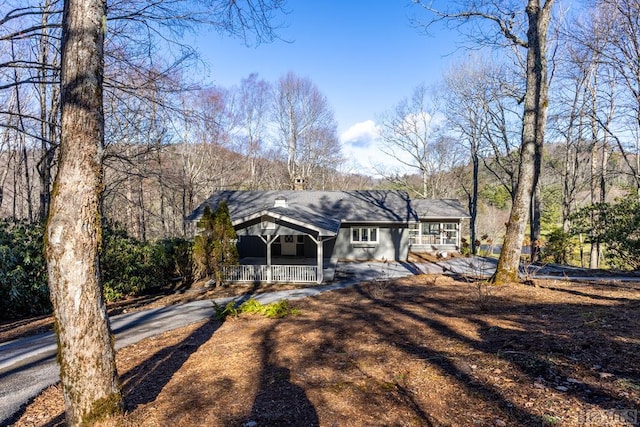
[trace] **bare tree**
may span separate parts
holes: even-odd
[[[640,63],[638,59],[640,55],[640,0],[602,0],[597,2],[590,27],[592,31],[596,31],[593,36],[581,39],[582,43],[595,52],[601,62],[613,71],[610,75],[616,78],[615,87],[617,110],[616,114],[617,120],[608,123],[599,116],[598,120],[599,124],[615,143],[628,169],[628,176],[640,197]]]
[[[444,90],[445,106],[448,123],[459,137],[459,143],[463,145],[469,155],[471,162],[471,183],[470,188],[461,180],[461,184],[466,195],[470,216],[470,230],[471,250],[472,254],[477,254],[476,231],[478,205],[480,161],[484,135],[488,134],[490,117],[488,112],[491,100],[487,93],[487,86],[486,78],[492,74],[488,66],[483,66],[477,63],[468,62],[456,65],[445,77],[445,86]]]
[[[104,58],[104,43],[107,30],[106,0],[66,0],[62,20],[61,88],[60,95],[61,120],[59,161],[46,229],[45,254],[47,261],[49,283],[58,339],[58,352],[67,419],[69,425],[86,425],[122,409],[122,396],[119,390],[114,351],[107,314],[102,294],[99,264],[101,229],[100,203],[102,190],[104,133],[105,123],[103,104]],[[229,31],[249,31],[268,18],[264,13],[272,3],[258,0],[258,5],[248,2],[249,15],[254,17],[254,21],[234,20],[242,12],[237,2],[232,2],[222,9],[232,14],[222,15]],[[153,8],[142,7],[141,11],[152,12]]]
[[[258,78],[258,74],[251,74],[246,78],[242,79],[240,86],[237,90],[238,94],[236,106],[237,124],[240,130],[239,136],[242,141],[242,151],[245,155],[249,171],[246,187],[250,189],[257,189],[261,187],[266,169],[261,157],[264,152],[264,147],[268,117],[270,112],[272,95],[270,83]]]
[[[323,167],[337,168],[342,161],[341,150],[337,135],[337,127],[332,110],[326,98],[309,78],[301,78],[290,71],[278,81],[275,89],[274,118],[277,128],[277,143],[287,159],[287,170],[290,188],[307,188],[311,186],[316,173],[321,171]]]
[[[411,96],[400,101],[393,110],[385,114],[381,121],[381,133],[384,143],[381,151],[408,169],[418,171],[421,181],[419,188],[412,187],[407,180],[407,171],[399,172],[380,171],[388,180],[404,186],[422,198],[435,197],[439,192],[437,182],[432,182],[446,166],[443,163],[444,158],[437,158],[453,152],[451,144],[445,144],[440,135],[440,122],[436,117],[436,110],[432,101],[429,89],[424,84],[415,88]],[[446,145],[450,145],[447,151]]]
[[[524,110],[518,181],[515,195],[501,253],[493,280],[497,285],[517,280],[523,241],[530,212],[531,201],[539,177],[548,103],[547,37],[554,0],[528,0],[524,9],[519,6],[496,1],[461,1],[449,2],[450,11],[438,11],[420,2],[434,17],[431,23],[442,21],[458,24],[471,21],[480,22],[479,35],[481,40],[522,48],[526,50],[526,86],[523,101]],[[521,35],[520,28],[526,33]],[[492,25],[495,31],[489,30]]]

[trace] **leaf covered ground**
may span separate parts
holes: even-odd
[[[613,282],[599,284],[538,281],[495,288],[437,275],[425,275],[384,283],[367,283],[291,303],[300,313],[275,320],[252,314],[228,318],[224,323],[210,320],[147,339],[118,351],[117,362],[127,406],[125,414],[104,422],[109,426],[472,426],[603,426],[634,425],[640,405],[640,285]],[[47,426],[64,424],[61,388],[53,385],[33,400],[20,415],[18,426]]]

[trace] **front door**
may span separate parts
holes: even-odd
[[[296,254],[297,245],[295,236],[291,235],[280,236],[281,244],[281,250],[282,256],[295,256]]]

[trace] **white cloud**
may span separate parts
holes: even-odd
[[[340,137],[341,142],[345,145],[356,147],[366,148],[376,141],[380,139],[380,134],[379,129],[373,120],[369,120],[357,123],[352,126],[341,134]]]
[[[399,169],[406,169],[397,160],[383,152],[380,148],[383,144],[382,138],[380,134],[380,129],[372,119],[367,121],[356,123],[340,135],[340,140],[342,144],[342,150],[347,162],[347,169],[352,172],[372,176],[380,177],[380,172],[390,173]]]

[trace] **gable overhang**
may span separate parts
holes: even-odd
[[[310,222],[301,220],[290,215],[288,215],[268,209],[264,209],[245,216],[232,221],[232,225],[238,230],[244,229],[251,224],[257,219],[267,218],[291,224],[309,231],[309,234],[315,234],[321,237],[331,237],[336,236],[340,226],[340,222],[335,222],[335,227],[328,228],[319,226]]]

